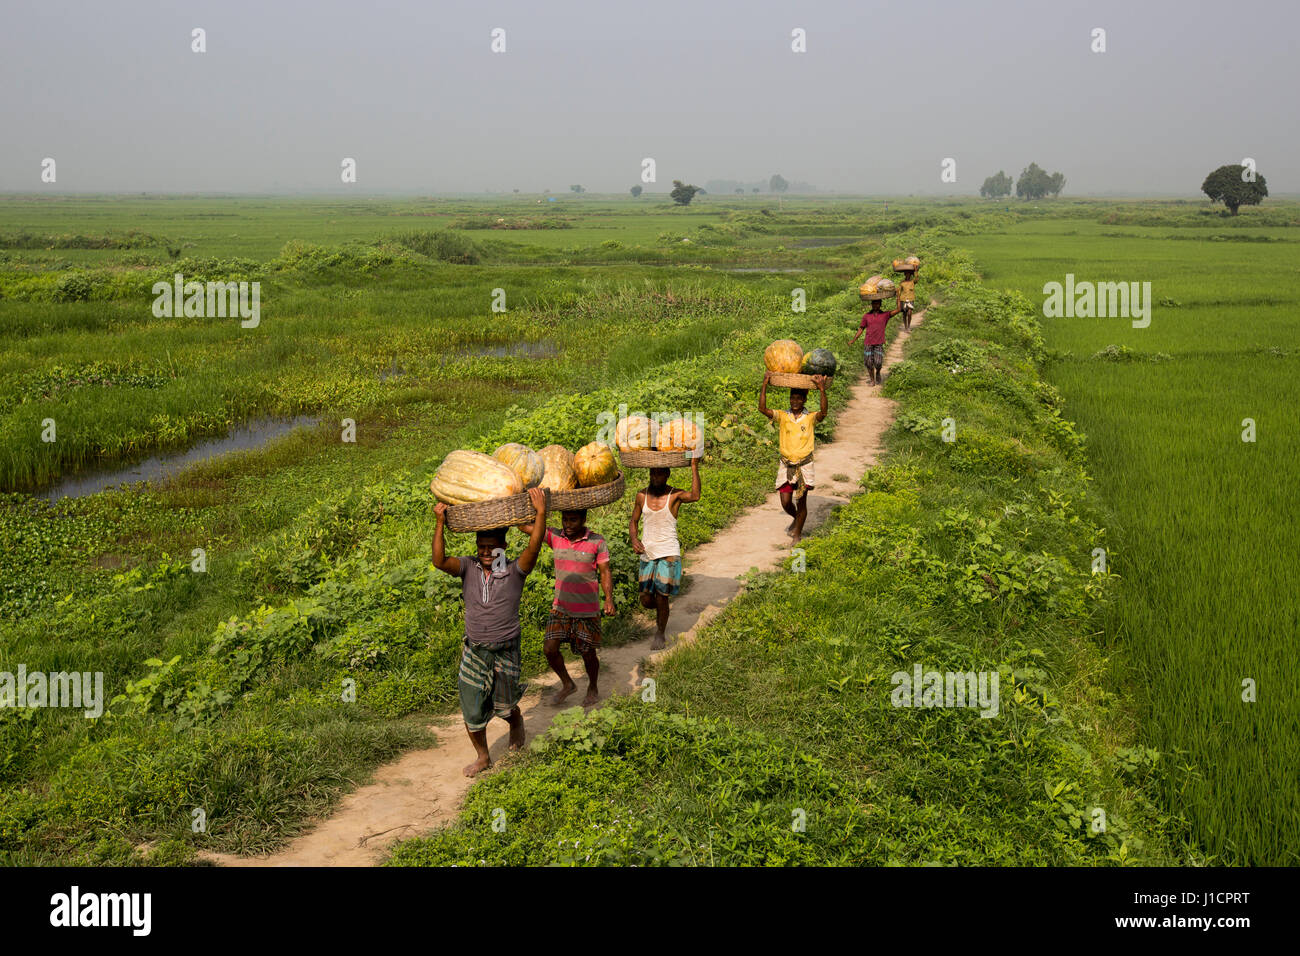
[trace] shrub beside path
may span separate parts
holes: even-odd
[[[344,796],[335,812],[273,854],[253,857],[212,853],[200,855],[203,860],[227,866],[372,866],[382,862],[392,842],[417,836],[454,821],[472,781],[461,772],[473,753],[457,714],[441,719],[433,729],[438,740],[435,747],[411,751],[376,770],[371,782]],[[774,490],[761,505],[752,507],[710,541],[690,551],[683,573],[690,586],[673,604],[670,626],[678,635],[664,651],[650,652],[648,638],[600,651],[602,695],[639,692],[643,662],[688,643],[743,589],[739,577],[752,569],[773,571],[788,553],[787,523]],[[819,445],[816,459],[819,484],[810,498],[805,534],[823,522],[834,506],[848,502],[868,468],[876,463],[884,434],[894,419],[895,403],[881,395],[879,387],[860,382],[836,420],[834,440]],[[545,733],[560,710],[542,702],[559,680],[550,672],[529,680],[529,690],[520,704],[528,740]],[[489,732],[499,737],[489,746],[494,764],[508,753],[505,723],[494,720]],[[900,329],[885,357],[885,370],[899,362],[909,334]],[[586,686],[580,660],[567,663],[581,691]],[[924,321],[924,309],[914,315],[913,326]]]

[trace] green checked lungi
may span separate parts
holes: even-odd
[[[520,637],[516,637],[508,641],[491,645],[472,643],[465,639],[459,674],[459,694],[464,721],[471,732],[485,729],[494,714],[503,719],[507,718],[522,698]]]

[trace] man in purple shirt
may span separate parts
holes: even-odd
[[[459,695],[465,726],[476,752],[476,760],[463,769],[466,776],[473,777],[491,765],[485,730],[493,714],[510,724],[509,749],[520,750],[524,741],[524,727],[518,704],[522,695],[519,606],[525,580],[535,565],[546,529],[546,497],[539,487],[527,491],[535,512],[529,544],[514,562],[505,561],[506,528],[476,533],[476,555],[449,557],[445,556],[444,527],[447,506],[440,502],[435,506],[436,524],[432,545],[432,563],[437,569],[461,579],[465,611],[465,636],[459,675]]]

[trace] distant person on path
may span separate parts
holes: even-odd
[[[877,385],[881,384],[881,370],[883,366],[885,336],[888,320],[900,313],[901,307],[887,312],[883,311],[881,301],[872,301],[870,310],[863,316],[859,329],[851,340],[850,345],[855,344],[858,337],[865,329],[864,342],[864,361],[870,376],[870,384]]]
[[[465,633],[459,673],[459,694],[464,723],[478,758],[463,769],[466,776],[473,777],[491,765],[485,730],[494,714],[509,723],[509,749],[518,751],[524,744],[524,724],[517,704],[522,696],[519,605],[525,580],[536,564],[545,529],[546,497],[539,487],[527,491],[536,514],[527,546],[514,562],[505,561],[506,528],[477,532],[475,555],[448,558],[445,554],[444,527],[447,506],[441,502],[435,505],[436,525],[432,545],[432,564],[443,572],[462,579],[465,622]]]
[[[543,541],[553,550],[555,566],[555,598],[546,627],[543,651],[551,668],[561,680],[561,686],[549,703],[558,706],[577,689],[570,676],[560,649],[565,642],[582,657],[589,683],[583,706],[597,703],[599,666],[597,651],[601,643],[601,589],[604,593],[603,612],[607,617],[615,614],[608,549],[604,537],[586,527],[587,510],[561,511],[561,529],[546,528]],[[534,527],[531,523],[520,526],[524,533],[531,535]]]
[[[898,285],[898,302],[902,312],[904,330],[910,332],[910,328],[914,309],[916,274],[913,270],[903,270],[903,276]]]
[[[691,459],[692,483],[689,492],[668,486],[669,468],[650,468],[648,486],[637,494],[629,525],[629,535],[633,549],[640,556],[639,569],[640,602],[645,608],[655,608],[657,629],[651,645],[654,650],[662,649],[666,643],[666,630],[670,608],[669,598],[679,594],[682,574],[682,558],[677,532],[677,518],[681,504],[697,502],[702,497],[698,457]],[[639,526],[643,512],[645,516],[645,537],[640,537]]]
[[[792,544],[799,544],[807,514],[807,494],[816,486],[813,459],[815,441],[815,424],[825,419],[827,412],[826,375],[811,376],[820,393],[820,411],[810,414],[806,409],[807,389],[790,388],[789,410],[770,410],[766,403],[766,393],[771,377],[771,371],[764,374],[759,400],[759,411],[778,426],[779,434],[779,458],[775,486],[779,494],[782,509],[793,518],[785,532],[792,537]]]

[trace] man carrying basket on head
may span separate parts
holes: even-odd
[[[656,611],[656,631],[651,644],[652,651],[666,647],[666,631],[670,610],[670,599],[680,592],[682,573],[682,557],[677,531],[677,519],[682,503],[699,502],[701,495],[701,483],[698,454],[690,459],[692,481],[690,490],[677,489],[668,484],[670,472],[665,466],[649,468],[649,483],[645,489],[637,493],[629,524],[629,537],[634,551],[640,556],[638,573],[640,604]],[[645,519],[645,533],[642,537],[640,525],[643,515]]]
[[[898,305],[902,310],[903,330],[909,332],[914,309],[916,274],[915,270],[909,268],[902,272],[903,277],[898,284]]]
[[[585,707],[595,704],[599,697],[598,681],[599,671],[598,649],[601,643],[601,614],[612,616],[616,613],[612,593],[612,577],[607,546],[603,536],[587,527],[587,509],[561,511],[561,528],[546,528],[543,541],[554,551],[555,577],[555,597],[545,631],[543,652],[550,666],[562,683],[551,699],[550,704],[557,707],[576,690],[560,650],[562,644],[568,643],[583,660],[588,680],[588,691],[582,702]],[[534,531],[532,522],[520,526],[525,534],[531,535]],[[604,592],[603,607],[600,602],[601,588]]]
[[[477,758],[462,771],[471,778],[492,765],[485,730],[494,715],[509,723],[509,749],[518,751],[524,743],[524,723],[518,704],[522,696],[520,602],[526,578],[534,568],[544,538],[547,504],[544,490],[534,487],[527,491],[534,512],[528,544],[515,561],[506,561],[506,528],[476,532],[476,554],[453,557],[445,554],[444,529],[448,505],[440,501],[434,507],[436,522],[431,555],[433,567],[462,581],[465,628],[458,683],[463,719]]]
[[[814,426],[825,418],[828,410],[826,388],[827,378],[823,375],[813,375],[812,379],[820,393],[820,410],[811,414],[805,408],[807,389],[791,388],[789,395],[789,410],[770,410],[766,403],[766,393],[772,374],[769,370],[764,376],[759,398],[759,412],[778,425],[780,454],[775,484],[783,510],[793,518],[787,530],[794,544],[799,544],[807,514],[807,494],[815,485],[813,455],[815,443]]]

